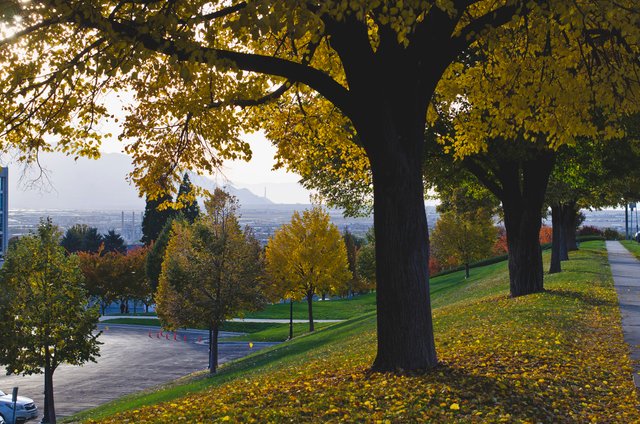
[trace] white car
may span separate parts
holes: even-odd
[[[15,422],[13,422],[13,408],[12,395],[4,392],[0,389],[0,424],[3,424],[2,417],[7,424],[18,424],[23,423],[29,420],[37,418],[38,414],[38,410],[33,400],[29,398],[21,396],[17,397],[15,416]]]

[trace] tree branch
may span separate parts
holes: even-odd
[[[452,44],[457,52],[461,52],[472,44],[476,39],[475,35],[488,28],[496,28],[509,22],[513,17],[524,9],[524,5],[517,5],[514,4],[500,7],[493,11],[479,17],[475,19],[463,28],[458,35],[452,38]]]
[[[470,172],[495,195],[498,199],[502,199],[504,194],[503,188],[491,178],[489,172],[485,169],[477,162],[469,157],[463,160],[463,166]]]
[[[349,91],[326,73],[310,66],[277,57],[206,47],[191,41],[182,41],[178,44],[173,40],[155,34],[143,33],[137,29],[142,23],[127,21],[119,22],[108,20],[96,13],[84,13],[80,11],[71,16],[72,20],[82,27],[91,28],[134,42],[140,42],[146,49],[170,56],[175,56],[181,61],[202,63],[215,66],[216,60],[228,60],[240,69],[252,72],[286,78],[292,83],[300,82],[314,89],[342,110],[348,116],[353,109],[349,97]]]
[[[234,99],[226,101],[214,101],[204,106],[209,109],[218,108],[225,106],[237,106],[242,108],[262,105],[277,99],[290,89],[293,84],[288,81],[275,90],[257,99]]]

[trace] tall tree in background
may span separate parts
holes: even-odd
[[[146,262],[145,270],[147,277],[149,280],[154,294],[157,289],[161,272],[162,272],[162,264],[165,256],[165,252],[171,236],[171,230],[173,223],[176,219],[169,219],[155,241],[149,247]]]
[[[67,229],[67,230],[59,243],[66,249],[68,253],[85,252],[98,252],[103,242],[103,236],[99,233],[97,228],[89,226],[85,224],[77,224]]]
[[[147,246],[157,239],[159,234],[167,223],[175,214],[175,210],[168,206],[172,202],[172,198],[169,194],[165,194],[158,198],[152,199],[148,196],[147,196],[144,214],[142,221],[142,236],[141,241]]]
[[[171,328],[191,326],[209,328],[209,341],[210,355],[209,368],[211,373],[216,373],[218,360],[218,331],[223,322],[241,312],[255,309],[263,304],[262,279],[263,269],[260,245],[250,231],[241,229],[236,216],[238,206],[236,198],[218,188],[205,203],[207,214],[197,219],[191,224],[187,221],[174,221],[171,237],[166,250],[156,298],[158,317]]]
[[[9,294],[0,307],[0,315],[10,316],[10,319],[0,321],[0,364],[6,365],[8,372],[26,375],[44,373],[45,402],[43,423],[56,423],[53,383],[53,375],[58,366],[63,363],[78,365],[95,360],[99,353],[98,335],[95,331],[98,320],[98,308],[87,308],[88,297],[82,286],[83,278],[76,255],[66,255],[64,249],[59,244],[61,233],[51,220],[41,221],[36,233],[21,238],[7,254],[5,263],[0,272],[0,292]]]
[[[296,291],[307,300],[309,323],[309,331],[314,331],[313,310],[313,295],[324,293],[335,293],[344,289],[347,283],[352,277],[348,267],[347,253],[344,242],[337,227],[330,222],[329,215],[318,206],[310,210],[306,210],[300,215],[297,211],[293,214],[291,222],[280,227],[269,240],[265,255],[267,271],[275,284],[280,282],[288,287],[293,287],[287,291]]]
[[[524,123],[534,132],[549,134],[548,145],[555,145],[554,133],[565,126],[575,136],[593,130],[562,119],[557,126],[538,99],[549,99],[561,91],[563,110],[580,112],[596,98],[605,117],[611,109],[627,114],[633,103],[618,105],[616,101],[635,90],[640,16],[637,0],[523,1],[519,0],[381,1],[360,0],[319,2],[172,0],[145,1],[13,0],[13,14],[4,15],[13,35],[3,40],[0,108],[4,117],[4,146],[22,148],[24,160],[35,162],[39,150],[56,149],[71,155],[99,156],[97,120],[110,115],[102,94],[116,90],[134,93],[121,136],[135,163],[132,180],[155,200],[160,196],[159,180],[179,181],[182,169],[210,172],[225,159],[250,158],[250,149],[240,138],[242,131],[265,127],[267,136],[278,143],[280,164],[299,170],[305,178],[313,161],[336,169],[342,182],[370,166],[375,218],[378,297],[378,351],[373,366],[374,370],[423,369],[437,366],[428,285],[428,237],[421,176],[427,109],[445,72],[461,77],[456,59],[469,59],[469,46],[480,47],[490,66],[483,72],[509,80],[513,88],[485,89],[493,109],[477,134],[467,138],[478,147],[503,132],[491,127],[494,115],[506,112],[504,123]],[[555,80],[531,85],[526,69],[542,69]],[[595,90],[580,84],[586,68]],[[64,40],[62,56],[51,40]],[[348,158],[357,151],[359,156],[355,167]],[[518,99],[504,106],[498,97]],[[509,36],[520,43],[514,46],[504,42]],[[465,92],[457,89],[454,95],[464,99]],[[61,140],[56,145],[47,144],[49,139]],[[518,114],[509,108],[520,104]]]
[[[125,242],[121,235],[115,232],[115,230],[110,230],[105,234],[103,236],[104,252],[111,252],[126,253],[127,249]]]
[[[367,282],[367,285],[371,287],[375,287],[376,279],[376,262],[375,257],[376,253],[375,248],[375,237],[373,237],[373,231],[369,231],[366,238],[366,242],[358,252],[357,261],[357,265],[358,273],[361,279]]]
[[[351,278],[347,284],[346,289],[346,294],[349,296],[358,291],[361,286],[360,279],[357,268],[357,258],[358,252],[362,246],[362,239],[360,239],[353,234],[346,228],[342,235],[346,250],[349,270],[351,273]]]
[[[183,215],[184,218],[191,223],[193,223],[200,213],[200,209],[195,194],[196,194],[189,177],[188,173],[185,172],[179,188],[176,201],[178,204],[177,212]]]

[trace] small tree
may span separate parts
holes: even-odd
[[[497,230],[492,222],[490,214],[483,210],[478,211],[459,214],[452,212],[448,212],[441,214],[433,232],[431,241],[434,255],[440,262],[444,263],[452,259],[457,263],[465,264],[465,277],[469,278],[469,263],[490,256],[497,237]]]
[[[77,365],[95,360],[99,353],[98,335],[95,331],[99,312],[94,308],[87,308],[87,294],[82,285],[82,276],[76,255],[68,256],[59,244],[61,233],[51,220],[41,221],[36,233],[21,238],[8,253],[5,263],[0,273],[0,303],[0,363],[6,365],[9,373],[26,374],[44,373],[45,402],[43,422],[56,423],[53,384],[53,373],[62,362]]]
[[[287,287],[291,287],[307,299],[310,331],[314,331],[313,312],[313,295],[324,292],[337,292],[344,289],[351,276],[348,267],[347,252],[338,228],[330,223],[329,216],[319,206],[312,209],[304,211],[302,215],[295,211],[290,223],[282,226],[270,239],[266,248],[266,264],[268,272],[274,284],[281,283]]]
[[[121,235],[115,232],[115,230],[110,230],[105,234],[103,236],[104,252],[111,252],[126,253],[127,249],[124,240]]]
[[[208,213],[191,224],[186,221],[174,221],[171,237],[166,250],[156,298],[158,316],[170,328],[190,326],[206,326],[209,330],[209,340],[210,356],[209,367],[211,374],[216,372],[218,360],[217,340],[220,325],[226,320],[244,311],[254,309],[262,305],[263,299],[261,284],[262,270],[261,249],[257,240],[249,230],[241,231],[236,215],[238,206],[236,198],[217,188],[205,205]]]
[[[134,314],[136,311],[136,306],[137,302],[141,302],[145,307],[145,312],[148,312],[148,307],[152,304],[153,292],[152,287],[145,271],[148,251],[148,247],[141,247],[127,252],[123,257],[124,265],[124,273],[123,277],[126,296],[134,301]]]

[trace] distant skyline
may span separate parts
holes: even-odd
[[[119,153],[104,153],[102,158],[97,161],[83,158],[77,160],[58,153],[41,154],[40,162],[47,171],[46,177],[34,182],[39,175],[37,168],[25,173],[22,165],[9,163],[9,209],[108,210],[140,210],[144,208],[144,199],[140,198],[136,189],[126,181],[125,177],[132,167],[130,157]],[[263,180],[246,188],[232,180],[227,180],[220,176],[217,180],[218,185],[229,185],[235,188],[233,192],[239,199],[241,203],[250,204],[264,203],[264,189],[267,188],[267,198],[273,203],[309,203],[308,193],[295,182],[283,182],[271,183]],[[213,183],[207,179],[197,178],[198,183],[209,188],[213,188]],[[254,170],[265,173],[267,171],[256,166]],[[232,172],[237,172],[235,167]]]

